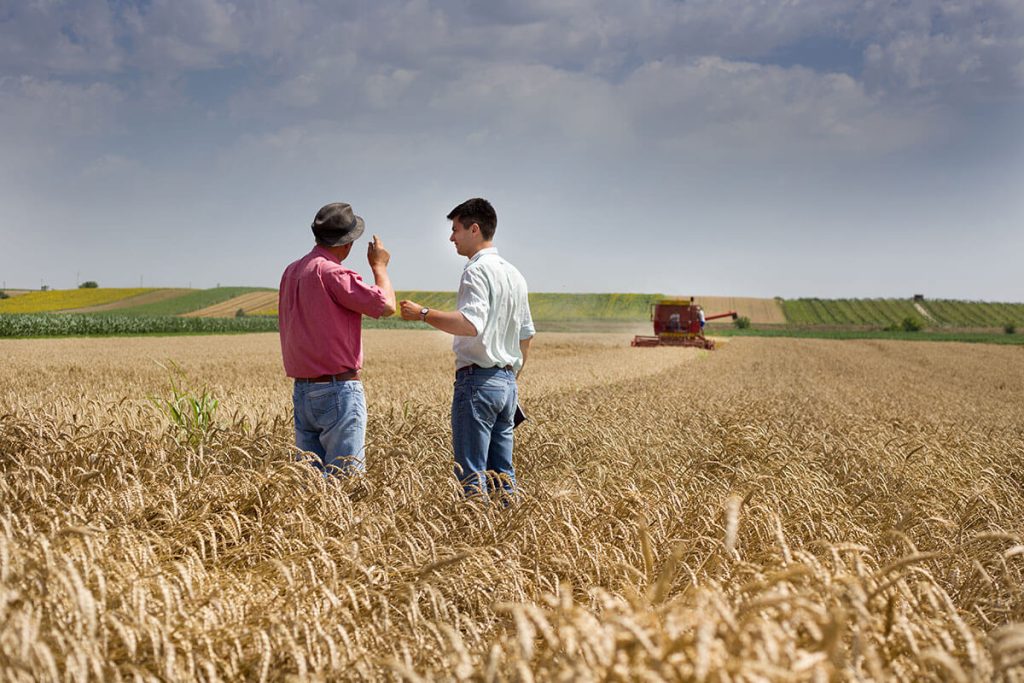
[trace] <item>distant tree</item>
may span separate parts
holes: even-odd
[[[750,328],[751,322],[749,317],[743,316],[739,316],[734,321],[734,326],[738,329],[746,329]]]
[[[908,332],[916,332],[921,330],[924,326],[922,321],[917,318],[907,316],[909,317],[904,318],[900,326],[903,331]]]
[[[1004,325],[1004,332],[1011,335],[1016,333],[1016,327],[1014,323],[1009,322]]]
[[[9,298],[10,295],[7,294],[6,291],[0,290],[0,300]]]
[[[236,312],[235,317],[238,318],[246,317],[247,314],[243,308],[239,308]]]
[[[40,291],[49,291],[49,289],[50,289],[48,285],[41,285]]]
[[[95,281],[85,281],[78,286],[82,289],[89,288],[98,288],[98,283]]]

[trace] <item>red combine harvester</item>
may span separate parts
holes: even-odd
[[[679,299],[665,299],[651,305],[651,318],[654,328],[654,336],[637,335],[630,345],[637,347],[675,346],[694,347],[710,350],[715,348],[715,341],[705,338],[701,323],[701,307],[691,300]],[[734,321],[738,315],[734,310],[727,313],[705,316],[705,321],[731,317]]]

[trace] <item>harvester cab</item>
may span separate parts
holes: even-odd
[[[651,319],[654,329],[654,336],[637,335],[630,345],[637,347],[670,346],[696,347],[710,350],[715,348],[714,341],[705,337],[702,322],[729,317],[735,320],[738,315],[735,311],[712,315],[704,315],[701,307],[692,299],[665,299],[651,305]]]

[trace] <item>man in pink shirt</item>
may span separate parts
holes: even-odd
[[[366,405],[359,373],[362,367],[361,321],[363,314],[375,318],[392,315],[396,311],[395,294],[386,270],[391,256],[375,234],[368,248],[367,258],[375,280],[375,285],[365,283],[358,273],[343,266],[342,261],[350,255],[354,241],[364,232],[364,220],[354,214],[349,204],[332,202],[318,212],[312,225],[317,244],[311,252],[287,267],[280,282],[278,311],[282,355],[286,374],[294,379],[293,405],[297,447],[319,456],[314,464],[326,474],[336,471],[351,475],[365,470]]]

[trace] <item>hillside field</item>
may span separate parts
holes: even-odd
[[[123,311],[130,308],[145,306],[156,304],[182,297],[191,291],[187,289],[154,289],[144,293],[119,299],[106,303],[60,311],[67,313],[101,313],[111,311]]]
[[[276,307],[278,299],[278,293],[275,289],[266,291],[254,291],[245,293],[201,309],[184,314],[185,316],[214,318],[221,317],[234,317],[240,309],[246,314],[254,314],[269,307]]]
[[[539,336],[521,380],[521,400],[531,419],[516,432],[520,497],[509,506],[464,501],[452,475],[449,424],[452,361],[448,337],[432,331],[367,331],[365,385],[369,409],[367,475],[355,480],[324,479],[293,450],[290,383],[283,377],[277,336],[0,340],[6,371],[0,379],[0,680],[388,680],[1019,681],[1024,679],[1024,487],[1019,460],[1024,448],[1024,367],[1015,348],[910,342],[734,339],[710,353],[689,349],[631,349],[622,335]],[[193,405],[202,419],[172,420],[167,405]]]
[[[905,318],[919,319],[927,327],[997,328],[1009,323],[1019,326],[1024,325],[1024,304],[995,303],[942,300],[927,300],[915,303],[912,299],[827,299],[806,298],[783,300],[781,304],[787,323],[798,325],[854,325],[883,326],[900,323]]]
[[[235,298],[254,292],[276,291],[265,288],[243,287],[220,287],[204,290],[187,290],[180,296],[163,301],[137,306],[133,306],[117,311],[118,314],[144,316],[184,315],[222,304]],[[233,317],[237,308],[229,308],[230,312],[226,317]]]

